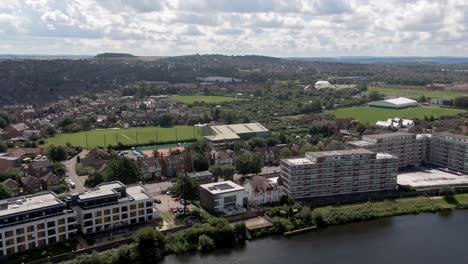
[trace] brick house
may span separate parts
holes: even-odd
[[[162,180],[161,167],[161,159],[158,157],[150,157],[148,158],[138,158],[137,163],[137,165],[140,169],[142,173],[144,178],[149,180],[158,181]]]
[[[23,192],[31,194],[42,191],[42,185],[40,181],[36,177],[32,176],[25,176],[27,177],[22,177],[21,179],[23,187]]]
[[[177,173],[186,173],[193,172],[193,168],[192,157],[190,152],[182,152],[184,153],[174,155],[166,156],[161,156],[161,173],[163,177],[168,178],[172,178],[176,177]]]
[[[114,156],[109,153],[105,150],[99,148],[95,148],[91,150],[90,150],[86,156],[86,157],[81,159],[81,163],[85,166],[91,167],[95,169],[96,170],[100,170],[104,169],[107,164],[112,160],[114,159]]]
[[[43,190],[51,191],[55,191],[60,189],[61,187],[61,181],[59,177],[53,173],[49,173],[39,178]]]
[[[18,183],[15,180],[11,179],[6,179],[2,184],[12,193],[13,197],[19,196],[20,194],[20,187]]]

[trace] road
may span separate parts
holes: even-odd
[[[82,192],[87,189],[84,185],[84,181],[85,181],[87,177],[85,176],[78,176],[75,169],[77,156],[80,156],[80,158],[84,158],[87,154],[88,152],[87,150],[83,150],[83,151],[71,159],[63,162],[67,169],[67,171],[69,175],[66,179],[66,181],[70,180],[74,182],[76,186],[74,189],[69,188],[71,193],[77,193]]]

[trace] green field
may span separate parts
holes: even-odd
[[[333,114],[339,118],[353,118],[362,122],[368,122],[373,125],[379,120],[383,121],[389,118],[393,118],[397,117],[402,118],[417,119],[415,118],[422,119],[426,116],[429,117],[432,115],[436,118],[441,116],[448,115],[453,115],[465,112],[465,110],[452,108],[442,108],[438,106],[421,106],[409,108],[401,109],[395,109],[381,108],[365,106],[361,106],[355,107],[342,108],[325,112],[327,114]]]
[[[198,139],[202,137],[202,131],[200,127],[190,126],[176,126],[171,128],[151,127],[140,127],[124,129],[116,129],[94,130],[90,131],[66,134],[60,134],[47,140],[47,145],[53,144],[58,145],[62,145],[69,143],[74,146],[80,146],[85,148],[89,148],[98,146],[107,147],[109,144],[115,146],[120,142],[125,145],[147,144],[150,143],[158,144],[168,142],[188,141],[189,140]]]
[[[411,98],[416,99],[420,98],[423,94],[427,98],[453,98],[461,96],[468,96],[468,93],[457,91],[433,91],[425,90],[425,88],[420,86],[369,86],[368,89],[370,91],[374,91],[382,93],[388,96],[398,96]]]
[[[244,100],[244,99],[232,97],[218,96],[213,96],[195,95],[191,95],[189,96],[173,96],[168,99],[173,100],[175,100],[180,102],[184,104],[191,104],[195,102],[218,103],[228,102],[235,101],[239,101]]]

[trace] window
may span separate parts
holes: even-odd
[[[139,207],[140,209],[145,207],[144,203],[139,203],[138,205],[138,209]]]
[[[95,214],[96,217],[100,217],[102,215],[102,211],[97,211]]]
[[[88,219],[92,218],[92,213],[87,213],[86,214],[85,213],[83,217],[84,219]]]
[[[119,208],[113,208],[112,210],[113,214],[119,213]]]
[[[65,223],[65,219],[63,218],[59,219],[58,220],[58,225],[64,225]]]
[[[228,196],[224,197],[224,208],[234,207],[236,204],[236,195],[231,195],[233,196]]]
[[[16,229],[16,235],[20,235],[24,233],[24,228],[20,228]]]
[[[128,207],[126,206],[122,207],[121,208],[121,212],[127,212],[128,211]]]
[[[136,208],[136,204],[132,204],[131,206],[130,204],[130,210],[135,210]]]
[[[106,209],[105,211],[104,209],[104,215],[110,215],[110,209]]]
[[[5,232],[5,238],[7,238],[13,236],[13,231],[9,231]]]
[[[35,230],[34,226],[28,226],[27,228],[27,232],[33,232]]]
[[[47,227],[50,228],[55,226],[55,221],[50,221],[52,222],[47,222]]]

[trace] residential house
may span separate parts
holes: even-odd
[[[59,177],[53,173],[49,173],[39,178],[40,182],[41,182],[42,188],[43,190],[52,191],[56,191],[60,190],[61,186],[61,181]]]
[[[107,164],[113,159],[114,159],[114,156],[107,152],[106,150],[98,148],[93,148],[95,149],[90,150],[86,156],[86,157],[81,159],[81,163],[82,165],[94,168],[96,170],[100,170],[104,169]]]
[[[21,166],[21,158],[9,156],[8,157],[7,153],[0,153],[0,171],[2,170],[15,169],[19,169]]]
[[[267,178],[262,176],[253,176],[245,181],[243,185],[248,195],[248,199],[250,204],[256,205],[269,204],[279,202],[280,198],[282,194],[282,186],[278,184],[278,177],[271,178]]]
[[[40,181],[36,177],[32,176],[25,176],[27,177],[22,177],[21,180],[23,187],[23,192],[26,193],[31,194],[39,192],[42,190],[42,185]]]
[[[218,150],[220,151],[212,150],[210,153],[210,158],[213,164],[216,165],[232,165],[233,163],[233,161],[234,151],[227,149],[225,150]]]
[[[39,155],[42,155],[44,151],[44,149],[42,148],[10,148],[6,151],[8,152],[10,156],[20,158],[29,157],[33,158]]]
[[[20,187],[18,183],[15,180],[11,179],[6,179],[2,184],[11,192],[13,197],[19,196],[20,194]]]
[[[29,165],[25,170],[25,171],[28,175],[33,176],[39,178],[49,173],[53,172],[54,168],[54,165],[52,161],[45,156],[37,156]]]
[[[24,131],[29,129],[29,127],[24,123],[16,123],[18,124],[13,124],[9,126],[5,129],[7,133],[6,133],[8,138],[22,137]]]
[[[168,178],[172,178],[176,177],[177,173],[188,173],[193,171],[193,166],[192,157],[190,152],[182,152],[184,153],[167,156],[161,156],[161,172],[163,177]]]
[[[158,157],[149,157],[147,158],[138,158],[137,161],[137,165],[140,169],[142,173],[144,178],[148,180],[158,181],[162,180],[161,167],[161,159]]]
[[[203,171],[199,172],[195,172],[187,174],[190,177],[196,182],[199,184],[201,184],[212,183],[214,179],[213,175],[211,172],[207,171]]]
[[[268,166],[275,165],[279,164],[279,149],[275,147],[267,147],[257,150],[257,152],[262,158],[263,164]]]

